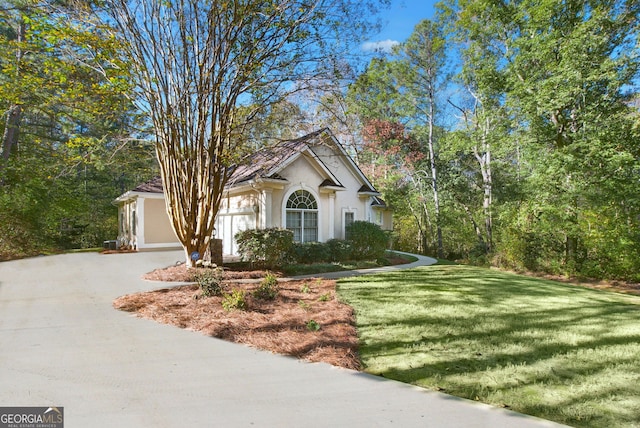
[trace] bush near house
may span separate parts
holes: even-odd
[[[297,243],[293,242],[293,232],[286,229],[275,228],[241,231],[234,236],[238,244],[238,251],[243,261],[264,266],[271,269],[283,266],[288,263],[304,264],[342,262],[352,260],[378,260],[384,258],[389,241],[388,236],[378,225],[364,221],[356,221],[347,227],[347,240],[332,239],[324,243],[320,242]]]
[[[354,260],[376,260],[384,257],[388,245],[389,239],[386,233],[378,225],[365,221],[355,221],[346,227],[347,242],[351,250],[351,258]]]
[[[299,264],[305,264],[329,262],[332,261],[331,249],[325,243],[315,242],[309,242],[307,243],[294,243],[290,252],[290,258]]]
[[[262,264],[266,267],[272,269],[281,266],[286,263],[288,257],[291,249],[294,243],[293,238],[293,232],[287,229],[275,228],[270,228],[266,229],[253,229],[241,231],[236,234],[235,238],[238,244],[238,251],[243,261],[247,261],[253,264]]]

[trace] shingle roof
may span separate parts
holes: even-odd
[[[276,174],[270,172],[289,158],[294,155],[301,152],[306,148],[306,142],[310,141],[309,135],[299,139],[287,141],[266,149],[261,150],[249,156],[246,161],[236,167],[229,181],[229,184],[235,184],[247,181],[259,177],[268,178],[283,179]]]
[[[232,186],[258,178],[267,178],[277,180],[286,180],[278,174],[282,165],[293,156],[306,150],[311,146],[317,143],[314,139],[328,131],[324,128],[294,140],[285,141],[274,146],[260,150],[251,155],[241,164],[236,167],[227,185]],[[163,188],[161,177],[158,176],[136,187],[133,192],[163,193]],[[343,187],[341,183],[338,183],[331,179],[326,179],[320,186],[328,186]],[[377,194],[377,192],[365,183],[358,191],[361,192]],[[353,165],[357,170],[357,165]]]
[[[152,179],[142,184],[133,189],[133,192],[138,192],[159,193],[163,193],[163,186],[161,176],[157,176]]]

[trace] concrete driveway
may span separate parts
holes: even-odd
[[[376,377],[323,364],[307,363],[146,320],[112,309],[111,301],[120,295],[163,287],[161,283],[143,281],[140,274],[181,261],[182,251],[106,255],[87,253],[43,257],[0,263],[0,406],[64,406],[65,427],[384,427],[524,427],[559,426],[550,422]]]

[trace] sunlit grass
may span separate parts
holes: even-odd
[[[436,266],[341,280],[339,284],[340,297],[355,308],[361,347],[361,357],[368,372],[429,388],[575,426],[606,427],[640,426],[640,297],[595,290],[474,267],[456,265]]]

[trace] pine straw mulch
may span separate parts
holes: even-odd
[[[236,272],[225,271],[224,290],[228,293],[235,289],[241,289],[246,291],[247,310],[226,311],[222,306],[222,296],[201,297],[197,284],[185,285],[117,297],[113,304],[116,309],[134,313],[141,317],[195,331],[232,342],[241,343],[272,352],[292,356],[312,362],[324,362],[336,366],[357,370],[361,369],[358,353],[358,342],[353,311],[351,307],[338,301],[336,297],[336,283],[332,280],[313,279],[305,280],[280,280],[278,284],[279,292],[275,300],[264,300],[253,297],[252,293],[259,285],[259,280],[246,278],[264,278],[265,271]],[[143,277],[152,280],[192,281],[191,272],[187,273],[184,264],[154,271]],[[316,331],[307,327],[311,320],[321,327]]]

